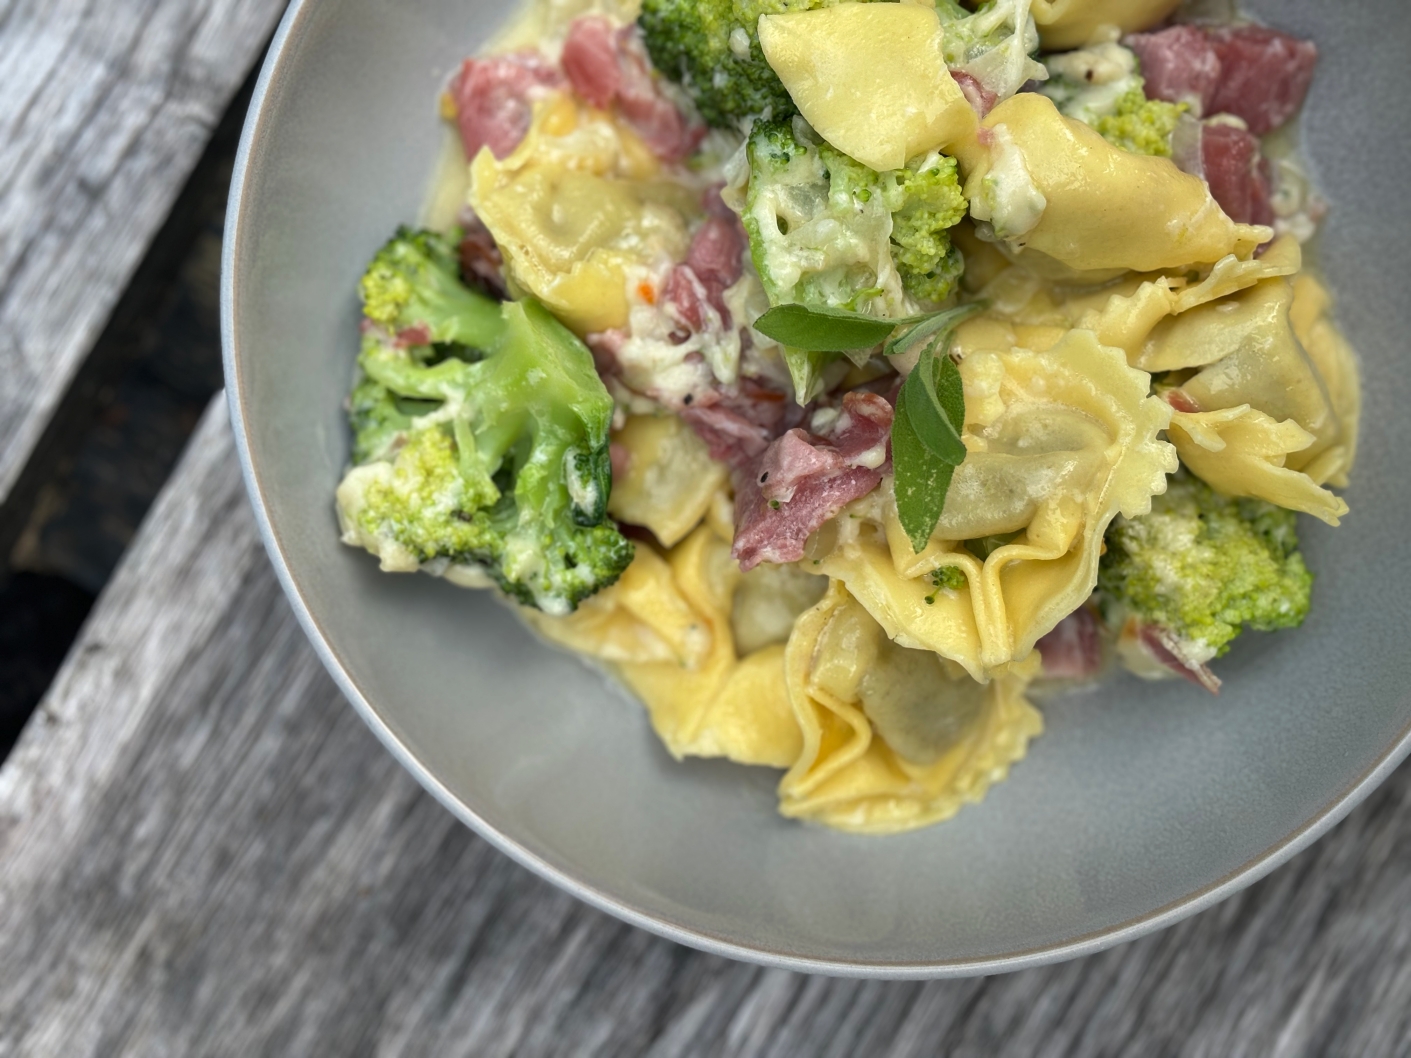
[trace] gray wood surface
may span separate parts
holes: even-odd
[[[1160,935],[1078,962],[987,980],[921,983],[856,982],[770,971],[691,951],[616,922],[530,876],[458,824],[395,765],[344,702],[304,641],[269,569],[243,496],[223,406],[214,406],[0,780],[0,1055],[734,1055],[1405,1055],[1411,1052],[1411,769],[1404,768],[1326,839],[1247,892]]]
[[[287,0],[0,0],[0,505],[5,500],[64,394],[197,160],[213,128],[270,35]]]

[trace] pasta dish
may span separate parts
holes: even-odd
[[[1316,72],[1316,44],[1243,19],[1225,5],[1157,0],[639,0],[537,0],[488,49],[461,64],[439,101],[449,143],[426,214],[376,252],[361,282],[362,346],[348,407],[354,447],[336,502],[343,538],[393,572],[420,571],[503,595],[544,638],[607,667],[641,702],[668,752],[780,769],[780,813],[853,832],[893,833],[944,820],[1006,777],[1044,727],[1036,702],[1123,668],[1145,679],[1184,678],[1196,693],[1219,692],[1218,662],[1243,632],[1297,628],[1310,609],[1313,578],[1299,550],[1297,514],[1338,526],[1355,454],[1360,397],[1356,358],[1332,321],[1330,296],[1309,259],[1327,208],[1298,158],[1296,117]]]

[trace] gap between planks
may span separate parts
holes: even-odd
[[[288,0],[16,0],[3,10],[4,33],[0,33],[0,134],[0,505],[5,501],[73,379],[197,161],[214,127],[270,36]]]

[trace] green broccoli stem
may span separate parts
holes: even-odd
[[[431,330],[433,341],[440,343],[454,343],[478,350],[489,350],[500,340],[505,326],[500,303],[488,297],[462,287],[433,302],[428,299],[423,302],[430,316],[432,308],[442,323]]]

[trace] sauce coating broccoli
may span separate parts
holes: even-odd
[[[1112,41],[1070,52],[1044,57],[1051,76],[1038,90],[1049,97],[1065,116],[1087,123],[1112,144],[1133,153],[1163,157],[1172,156],[1172,136],[1183,113],[1189,110],[1188,104],[1147,99],[1135,52]]]
[[[772,304],[797,303],[900,316],[914,311],[906,296],[924,303],[940,302],[955,290],[964,264],[947,231],[962,219],[967,207],[959,185],[955,160],[933,151],[912,160],[905,168],[879,174],[816,138],[800,117],[789,121],[756,121],[747,146],[749,176],[743,217],[753,261]]]
[[[464,287],[458,276],[453,242],[433,233],[402,230],[376,255],[361,284],[367,324],[359,363],[363,375],[349,400],[355,463],[337,490],[344,541],[378,554],[385,570],[456,567],[461,581],[487,578],[525,605],[560,615],[617,579],[632,559],[633,548],[605,513],[612,480],[607,438],[613,405],[585,346],[534,299],[500,304]]]
[[[834,5],[842,0],[644,0],[638,23],[648,52],[656,68],[667,77],[680,83],[693,99],[704,120],[713,127],[737,127],[743,119],[760,116],[786,118],[797,111],[779,79],[763,57],[756,30],[761,15],[810,10]]]
[[[1127,612],[1166,630],[1189,647],[1199,661],[1224,654],[1245,626],[1262,632],[1299,626],[1309,611],[1312,578],[1299,551],[1294,513],[1257,500],[1225,498],[1188,473],[1173,477],[1165,494],[1154,498],[1150,515],[1130,520],[1118,516],[1105,536],[1107,550],[1100,561],[1098,587],[1107,622],[1117,624]]]

